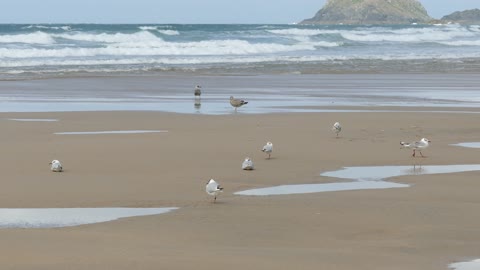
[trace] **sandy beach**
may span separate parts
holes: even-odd
[[[343,180],[319,176],[322,172],[336,170],[345,166],[428,165],[478,164],[479,150],[459,147],[449,144],[478,141],[480,115],[475,113],[348,112],[202,115],[155,112],[101,112],[0,113],[0,145],[3,153],[0,157],[1,182],[0,203],[2,208],[101,207],[180,207],[173,212],[159,215],[128,218],[103,223],[52,229],[0,229],[0,269],[293,269],[386,270],[430,270],[447,269],[450,263],[475,259],[480,256],[480,221],[479,172],[396,177],[389,180],[412,185],[407,188],[316,193],[312,194],[269,196],[239,196],[232,193],[248,189],[288,184],[301,184],[335,182]],[[400,149],[399,140],[416,140],[427,136],[432,142],[431,147],[423,151],[427,158],[412,158],[410,150]],[[161,130],[169,132],[136,134],[57,135],[56,132],[106,131],[111,130]],[[205,191],[205,184],[211,178],[216,179],[225,189],[214,205]],[[64,173],[50,173],[48,163],[53,159],[60,159],[66,168]],[[266,141],[272,141],[275,149],[269,161],[260,150]],[[241,163],[247,155],[253,159],[256,169],[252,171],[241,171]],[[335,121],[342,122],[343,129],[338,140],[330,129]],[[59,120],[48,122],[10,121],[16,119],[42,118]]]

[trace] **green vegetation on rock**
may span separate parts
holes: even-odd
[[[423,6],[418,0],[328,0],[324,7],[312,18],[300,22],[303,24],[387,24],[398,24],[425,23],[432,20]]]

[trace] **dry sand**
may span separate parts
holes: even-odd
[[[181,207],[172,213],[153,216],[129,218],[104,223],[55,229],[0,229],[0,269],[257,269],[433,270],[446,269],[449,263],[480,258],[480,189],[479,172],[399,177],[394,178],[396,182],[413,184],[410,188],[319,193],[315,194],[255,197],[233,195],[235,191],[275,185],[340,181],[318,176],[322,172],[338,169],[343,166],[479,164],[480,150],[449,146],[453,143],[478,141],[480,114],[414,113],[328,113],[207,116],[145,112],[78,112],[74,113],[0,113],[0,168],[1,172],[0,206],[4,208],[31,207]],[[399,140],[412,140],[427,136],[433,145],[423,152],[428,158],[412,158],[410,150],[399,149]],[[81,135],[53,135],[55,131],[141,130],[169,130],[169,133]],[[203,189],[210,177],[224,185],[225,191],[214,205]],[[65,173],[50,173],[48,162],[54,158],[61,160],[65,168]],[[6,118],[58,118],[59,122],[14,122]],[[267,160],[260,150],[267,140],[274,143],[273,159]],[[246,156],[252,157],[256,167],[254,171],[241,171],[241,163]],[[335,121],[342,122],[343,129],[338,140],[330,129]]]

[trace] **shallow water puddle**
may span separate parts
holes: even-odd
[[[340,178],[344,179],[367,180],[376,181],[396,176],[413,175],[440,174],[472,171],[476,171],[480,170],[480,164],[473,164],[471,165],[439,165],[417,166],[388,166],[354,167],[346,167],[340,170],[322,173],[321,176]]]
[[[407,187],[410,185],[381,181],[359,181],[357,182],[327,183],[323,184],[310,184],[288,185],[277,186],[264,188],[254,189],[237,192],[234,194],[241,195],[257,196],[274,195],[301,194],[324,192],[339,191],[355,190],[370,189],[379,189],[396,188]]]
[[[65,227],[104,222],[115,220],[120,218],[162,214],[178,209],[179,208],[0,208],[0,228],[46,228]]]
[[[451,144],[454,146],[457,146],[471,148],[480,148],[480,142],[468,142],[466,143]]]
[[[255,189],[247,190],[234,193],[240,195],[258,196],[275,195],[300,194],[323,192],[374,189],[403,188],[410,185],[384,181],[384,179],[397,176],[452,173],[459,172],[476,171],[480,171],[480,165],[441,165],[435,166],[431,165],[427,166],[383,166],[361,167],[346,167],[339,170],[322,173],[321,176],[357,180],[352,182],[312,184],[285,185]]]
[[[7,120],[11,121],[26,122],[56,122],[59,120],[57,119],[49,119],[31,118],[11,118]]]
[[[480,259],[479,259],[468,262],[463,262],[453,263],[449,265],[449,268],[457,270],[476,270],[480,269]]]
[[[87,135],[106,134],[135,134],[154,133],[165,133],[169,131],[163,130],[118,130],[116,131],[96,131],[76,132],[58,132],[53,134],[60,135]]]

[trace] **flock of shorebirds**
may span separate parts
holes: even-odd
[[[210,179],[208,183],[206,185],[206,191],[208,195],[214,196],[214,198],[213,202],[215,202],[218,194],[223,191],[223,189],[214,179]],[[261,151],[268,155],[267,159],[270,159],[273,151],[273,146],[272,142],[268,142],[262,147]],[[242,169],[245,170],[254,170],[254,165],[252,160],[250,157],[246,157],[242,164]]]
[[[401,141],[400,144],[402,148],[408,148],[413,150],[412,156],[415,157],[417,150],[423,158],[424,156],[421,151],[427,148],[431,141],[423,137],[420,141],[416,141],[408,143]],[[213,179],[210,179],[205,188],[206,193],[214,197],[213,202],[216,202],[217,197],[219,193],[223,191],[223,187],[219,186],[221,185]],[[248,102],[242,99],[237,99],[230,95],[230,103],[237,113],[237,108],[242,106],[248,104]],[[262,147],[261,151],[268,155],[267,159],[270,159],[273,151],[273,146],[272,142],[268,142]],[[254,165],[252,160],[250,157],[246,157],[242,164],[242,170],[254,170]],[[50,163],[51,167],[51,171],[56,172],[63,172],[63,167],[59,160],[53,160]],[[335,122],[332,127],[332,131],[335,133],[337,138],[342,130],[342,126],[339,122]],[[195,88],[194,93],[195,98],[200,98],[201,94],[201,86],[197,85]]]
[[[248,104],[248,102],[242,99],[238,99],[233,97],[234,96],[230,96],[230,105],[235,108],[235,112],[237,112],[237,109],[242,106]],[[200,98],[202,93],[201,90],[201,86],[199,85],[197,85],[194,90],[194,95],[196,99]]]

